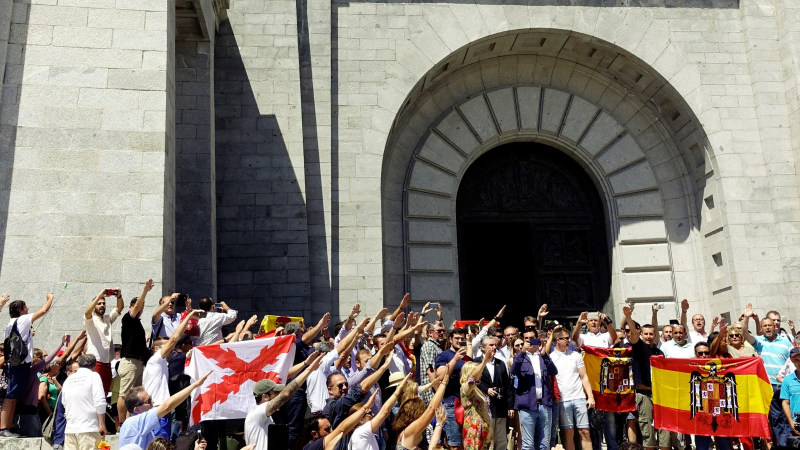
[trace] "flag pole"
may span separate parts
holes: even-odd
[[[52,304],[51,305],[51,310],[54,303],[55,305],[56,299],[57,301],[66,289],[67,289],[68,283],[65,283],[64,287],[62,289],[54,299]],[[43,323],[43,320],[49,312],[50,310],[49,308],[48,310],[42,317],[39,324],[33,331],[36,332],[41,324]]]

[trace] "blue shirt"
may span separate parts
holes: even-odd
[[[119,447],[129,444],[135,444],[144,450],[155,437],[154,433],[160,429],[160,423],[156,408],[152,408],[146,412],[141,414],[130,416],[123,424],[119,433]]]
[[[457,396],[460,396],[460,382],[461,370],[464,364],[471,359],[465,356],[464,358],[456,363],[455,368],[451,374],[446,387],[444,395],[444,400],[453,399]],[[451,348],[440,353],[435,360],[435,368],[437,369],[448,364],[456,354]]]
[[[789,353],[793,345],[786,339],[780,336],[771,342],[763,335],[755,337],[754,347],[762,359],[771,384],[781,384],[775,379],[779,372],[789,358]]]
[[[785,377],[781,387],[780,398],[782,399],[789,400],[790,404],[790,408],[793,415],[800,414],[800,381],[797,377],[796,371]]]

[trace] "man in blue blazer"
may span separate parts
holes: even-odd
[[[550,375],[555,375],[559,372],[548,355],[539,352],[542,342],[537,336],[535,331],[529,331],[524,333],[524,342],[523,351],[514,357],[510,372],[516,379],[514,390],[514,408],[519,414],[522,438],[522,450],[549,450],[550,446],[551,422],[556,419],[550,416],[553,399],[551,394]]]

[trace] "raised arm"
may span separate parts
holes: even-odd
[[[495,349],[489,349],[486,353],[482,359],[481,363],[475,368],[470,376],[474,379],[480,380],[484,369],[488,361],[494,358],[495,353]]]
[[[376,384],[383,374],[388,368],[391,362],[393,353],[390,353],[389,356],[381,366],[371,374],[365,378],[361,381],[360,386],[363,392],[367,392]]]
[[[348,356],[351,356],[351,360],[352,368],[355,364],[355,359],[352,359],[352,351],[357,341],[364,333],[364,328],[369,320],[368,317],[362,320],[362,321],[354,331],[350,333],[343,339],[339,343],[337,347],[337,351],[340,355],[335,364],[337,370],[341,370]]]
[[[544,326],[543,320],[545,316],[549,314],[549,312],[547,308],[547,304],[542,304],[538,312],[537,317],[538,322],[540,327]]]
[[[579,317],[578,321],[573,331],[572,338],[576,345],[581,346],[581,340],[580,336],[582,327],[584,325],[588,322],[588,312],[582,312]]]
[[[720,327],[720,331],[710,345],[710,358],[718,357],[727,352],[727,343],[725,338],[727,335],[728,327],[723,318],[723,321]]]
[[[743,337],[746,341],[752,345],[755,345],[755,338],[751,334],[748,329],[750,318],[754,316],[754,311],[751,303],[746,303],[744,314],[745,318],[742,322],[742,329]]]
[[[202,310],[193,310],[183,319],[179,325],[174,331],[167,342],[161,347],[160,351],[161,357],[165,359],[169,356],[184,333],[185,329],[188,324],[189,320],[197,317]]]
[[[365,330],[371,334],[372,334],[375,328],[376,324],[388,311],[388,309],[384,307],[374,316],[371,319],[368,323],[365,329]]]
[[[147,293],[149,293],[153,286],[153,279],[151,278],[146,281],[142,291],[133,307],[132,308],[130,313],[132,317],[137,317],[142,310],[144,306]]]
[[[406,427],[405,432],[405,436],[412,437],[420,435],[431,422],[435,414],[436,408],[440,405],[443,398],[447,383],[448,382],[442,381],[437,389],[426,410],[422,415]],[[450,374],[448,371],[442,380],[447,380]]]
[[[330,321],[330,312],[325,313],[318,323],[318,324],[313,327],[309,328],[303,336],[302,341],[306,344],[310,344],[316,337],[320,333],[323,328],[327,327]]]
[[[86,331],[84,328],[79,334],[76,338],[72,340],[66,349],[59,361],[59,364],[61,368],[65,367],[67,362],[70,358],[78,342],[86,336]]]
[[[386,356],[392,351],[394,346],[388,343],[382,347],[378,352],[370,358],[369,363],[369,367],[376,368],[380,366],[383,359]]]
[[[160,318],[162,313],[164,313],[169,306],[171,302],[176,300],[179,295],[178,293],[174,293],[170,296],[168,301],[165,301],[165,298],[163,298],[159,301],[159,305],[157,307],[154,311],[152,317],[151,324],[155,324]]]
[[[32,318],[32,322],[37,320],[44,316],[50,308],[52,304],[54,297],[52,293],[46,293],[46,301],[40,309],[33,313]]]
[[[323,355],[318,355],[310,365],[297,377],[287,384],[274,400],[268,402],[266,409],[266,416],[268,417],[273,415],[288,399],[292,397],[297,390],[303,385],[309,375],[319,368],[323,358]]]
[[[680,324],[684,327],[686,331],[688,336],[689,329],[687,324],[688,322],[687,316],[687,312],[689,308],[689,304],[688,299],[683,299],[681,302],[681,309]]]
[[[658,305],[658,303],[653,303],[652,309],[651,324],[654,328],[656,333],[660,334],[660,330],[658,324],[658,313],[659,309],[656,309],[656,305]]]
[[[98,303],[101,299],[105,297],[105,289],[103,289],[89,304],[86,309],[84,315],[85,319],[91,319],[95,309]]]
[[[392,314],[390,318],[390,320],[394,321],[400,313],[408,307],[410,303],[410,294],[406,293],[401,301],[399,306],[398,307]]]
[[[632,312],[630,307],[626,305],[623,307],[624,323],[628,326],[631,331],[629,341],[631,345],[636,344],[639,340],[640,334],[640,330],[636,329],[633,319],[631,317]]]
[[[291,379],[295,377],[312,364],[316,357],[320,355],[320,351],[315,351],[310,354],[306,360],[295,365],[290,368],[287,375],[287,379]]]
[[[411,374],[410,372],[397,386],[395,390],[389,398],[383,404],[378,414],[373,417],[370,422],[373,433],[376,433],[379,429],[381,425],[386,419],[400,396]]]
[[[348,330],[353,327],[356,319],[360,313],[360,304],[356,302],[351,309],[350,313],[344,323],[343,328]]]
[[[598,312],[598,316],[599,320],[605,322],[608,318],[607,327],[610,339],[612,343],[616,342],[618,336],[616,329],[608,316],[603,313]]]
[[[337,445],[342,436],[348,434],[356,427],[363,417],[370,409],[378,392],[378,389],[370,398],[363,408],[361,408],[355,413],[350,415],[344,420],[328,435],[324,437],[323,445],[326,450],[332,450],[337,448]]]
[[[157,407],[156,412],[159,418],[159,419],[165,416],[183,402],[191,393],[195,389],[203,385],[203,384],[212,372],[210,371],[204,375],[187,387],[175,394],[171,396],[165,401]]]

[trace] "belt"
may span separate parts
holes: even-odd
[[[537,399],[537,403],[538,405],[542,405],[543,403],[542,404],[542,399]]]

